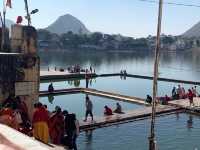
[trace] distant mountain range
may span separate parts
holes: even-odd
[[[72,31],[74,33],[78,34],[82,33],[83,34],[87,34],[91,32],[85,27],[85,26],[82,22],[73,16],[69,14],[68,14],[61,16],[53,23],[46,28],[46,30],[47,30],[53,33],[59,34],[59,35],[63,33],[68,33],[66,32]]]
[[[196,37],[200,37],[200,22],[199,22],[196,24],[191,28],[185,32],[182,36],[188,38]]]

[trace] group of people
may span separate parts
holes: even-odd
[[[76,143],[76,139],[79,134],[79,124],[75,114],[69,114],[67,110],[62,111],[60,107],[58,106],[55,107],[55,111],[51,112],[47,111],[47,106],[39,102],[34,105],[34,109],[32,121],[33,129],[33,136],[37,139],[45,143],[51,143],[59,145],[61,144],[65,145],[69,147],[69,149],[73,149],[76,150],[77,148]]]
[[[93,104],[88,95],[86,95],[86,105],[85,103],[86,109],[85,117],[84,121],[87,121],[88,115],[92,116],[91,117],[92,122],[93,120]],[[122,110],[122,106],[118,103],[116,103],[116,109],[113,111],[112,110],[111,108],[106,105],[104,107],[104,115],[109,116],[109,115],[113,115],[113,112],[116,113],[120,113],[118,114],[124,113]]]
[[[197,86],[191,87],[192,88],[187,90],[189,91],[186,92],[184,87],[180,86],[182,85],[177,85],[179,86],[177,87],[174,86],[172,90],[171,97],[170,97],[167,95],[166,95],[163,97],[157,97],[158,102],[157,100],[157,102],[163,104],[168,104],[168,101],[173,100],[185,99],[187,98],[189,99],[190,107],[191,105],[195,106],[194,105],[193,97],[199,97],[199,93],[197,91]],[[147,103],[151,104],[152,102],[152,97],[149,95],[147,95],[146,100]]]
[[[6,124],[7,125],[19,131],[24,133],[29,134],[29,132],[32,128],[31,129],[31,124],[30,119],[28,113],[28,109],[26,103],[19,98],[21,97],[17,97],[9,96],[2,104],[0,110],[0,123]]]
[[[187,93],[184,88],[185,87],[181,87],[181,85],[178,85],[178,88],[174,87],[173,86],[172,93],[172,99],[183,99],[187,98],[189,99],[190,107],[191,105],[195,106],[194,105],[193,97],[199,97],[199,94],[197,90],[197,86],[192,87],[189,89],[188,89]]]
[[[62,111],[60,107],[58,106],[55,107],[55,111],[51,112],[48,111],[47,106],[39,102],[34,104],[34,110],[33,110],[31,118],[28,117],[30,117],[26,103],[22,99],[21,101],[21,97],[15,97],[9,96],[2,104],[0,110],[0,123],[5,124],[29,136],[31,136],[35,137],[35,139],[39,140],[45,143],[51,143],[59,145],[66,145],[69,149],[73,149],[76,150],[77,148],[76,143],[76,139],[79,134],[79,124],[75,114],[69,114],[67,110]]]

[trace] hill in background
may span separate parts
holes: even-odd
[[[46,28],[46,30],[47,30],[53,33],[60,34],[58,35],[71,31],[76,34],[86,34],[90,33],[89,31],[82,22],[73,16],[69,14],[67,14],[62,16],[61,16],[53,23]]]

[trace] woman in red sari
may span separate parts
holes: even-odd
[[[51,118],[50,116],[49,125],[49,130],[51,141],[53,144],[57,144],[57,145],[61,144],[61,139],[63,138],[64,134],[64,117],[62,113],[61,108],[57,106],[56,108],[56,112],[52,114]]]

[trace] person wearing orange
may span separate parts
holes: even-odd
[[[61,140],[64,136],[64,117],[63,115],[60,107],[56,106],[56,112],[52,114],[51,118],[50,116],[49,125],[49,130],[51,141],[53,144],[57,144],[57,145],[61,144]]]
[[[47,110],[45,109],[41,103],[38,103],[37,106],[37,108],[34,113],[33,116],[32,125],[33,123],[33,136],[37,139],[45,143],[48,143],[49,139],[49,131],[48,124],[49,118]]]

